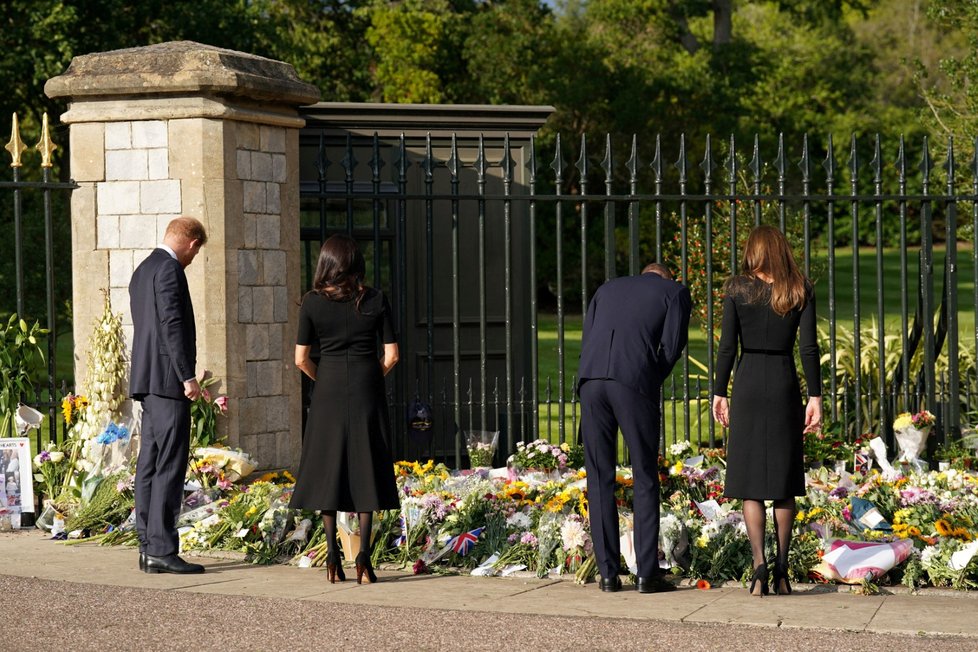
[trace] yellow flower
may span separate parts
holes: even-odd
[[[707,548],[709,540],[707,536],[701,536],[696,539],[695,544],[698,548]]]
[[[258,509],[257,506],[252,506],[246,511],[245,515],[246,517],[250,517],[257,513]]]
[[[936,532],[941,536],[950,536],[953,530],[950,524],[947,520],[943,519],[938,519],[934,525]]]
[[[894,524],[900,523],[904,523],[906,519],[910,514],[910,510],[905,508],[895,511],[893,520]]]
[[[912,426],[912,415],[907,412],[899,414],[893,424],[893,428],[896,430],[900,430]]]
[[[296,481],[294,476],[288,471],[284,471],[283,473],[283,477],[290,483],[295,483]]]
[[[803,510],[799,510],[797,514],[796,513],[795,521],[801,523],[805,521],[805,511]]]

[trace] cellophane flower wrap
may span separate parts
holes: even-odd
[[[926,467],[925,463],[920,459],[920,455],[926,447],[926,441],[932,426],[936,420],[933,414],[928,411],[924,410],[914,414],[904,412],[898,416],[893,425],[895,438],[900,451],[897,462],[906,463],[916,471],[921,471]]]
[[[499,431],[470,430],[466,432],[466,444],[471,468],[488,467],[493,466],[493,461],[498,444],[499,436]]]

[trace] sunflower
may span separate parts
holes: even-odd
[[[934,524],[935,531],[941,536],[952,536],[953,529],[948,521],[942,518],[937,520]]]

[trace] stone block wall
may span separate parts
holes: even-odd
[[[261,468],[296,468],[300,449],[300,381],[293,359],[299,294],[298,131],[302,124],[295,107],[318,100],[318,90],[298,80],[291,65],[186,41],[76,57],[67,72],[46,84],[48,96],[70,98],[69,110],[61,119],[70,126],[71,174],[80,187],[72,193],[73,292],[76,382],[83,388],[90,327],[102,309],[101,290],[108,287],[114,311],[122,313],[126,338],[133,337],[127,286],[133,271],[160,242],[170,220],[182,214],[200,219],[208,233],[208,241],[187,271],[197,327],[199,374],[209,369],[222,382],[214,388],[229,397],[229,416],[218,423],[230,444],[256,456]]]

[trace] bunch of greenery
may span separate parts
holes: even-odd
[[[69,516],[64,528],[69,532],[77,530],[92,532],[112,526],[116,526],[130,514],[134,505],[134,496],[129,471],[121,471],[116,474],[102,478],[99,482],[90,500]]]
[[[804,433],[804,455],[806,463],[810,465],[819,463],[830,464],[837,461],[850,461],[853,454],[853,446],[849,443],[842,422],[835,421],[823,426],[817,433]]]
[[[39,343],[40,336],[47,334],[47,330],[39,327],[37,322],[29,326],[27,322],[14,313],[0,329],[0,437],[17,435],[14,416],[20,401],[32,401],[37,397],[32,380],[37,372],[44,366],[44,356]]]

